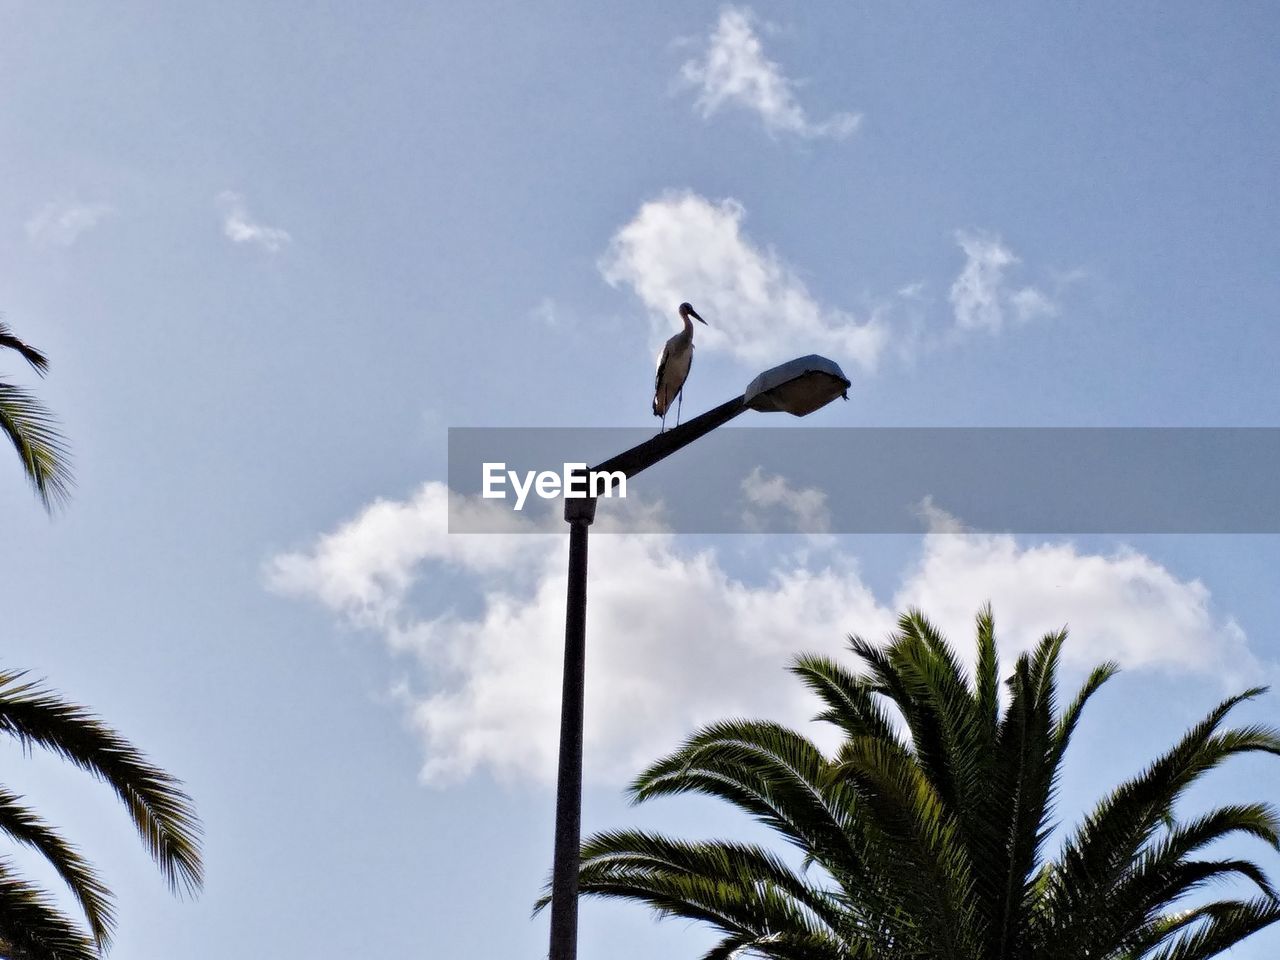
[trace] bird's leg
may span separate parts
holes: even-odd
[[[679,426],[682,404],[683,389],[677,394],[677,417],[676,426]]]

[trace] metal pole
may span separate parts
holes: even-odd
[[[566,626],[562,697],[550,927],[550,960],[576,960],[577,950],[578,883],[580,840],[585,662],[585,639],[588,533],[594,517],[596,502],[594,498],[566,500],[565,517],[570,524]]]
[[[728,401],[678,426],[664,432],[594,467],[590,472],[611,473],[619,470],[629,478],[652,466],[749,409],[744,396]]]
[[[595,517],[596,501],[594,497],[565,499],[565,519],[570,525],[566,625],[551,900],[549,960],[576,960],[578,906],[585,667],[585,638],[588,530]],[[627,451],[594,469],[620,472],[629,477],[649,467],[747,410],[745,397],[738,397]]]

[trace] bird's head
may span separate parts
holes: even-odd
[[[690,303],[686,302],[680,305],[679,309],[679,313],[682,319],[687,319],[691,317],[705,324],[707,323],[694,309]]]

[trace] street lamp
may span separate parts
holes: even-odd
[[[566,627],[550,924],[550,960],[576,960],[582,769],[588,529],[595,516],[596,497],[565,499],[565,519],[570,525]],[[811,354],[770,369],[752,380],[744,394],[626,451],[592,469],[591,473],[606,476],[619,473],[628,478],[655,464],[747,410],[806,415],[847,394],[850,383],[836,362]]]

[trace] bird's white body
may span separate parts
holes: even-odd
[[[665,419],[671,405],[681,397],[683,387],[690,371],[693,352],[693,328],[691,317],[707,323],[686,303],[681,305],[679,312],[684,325],[683,329],[667,341],[658,362],[652,411],[654,415]]]
[[[690,370],[693,352],[692,337],[681,333],[672,337],[668,340],[658,361],[658,371],[655,382],[655,394],[653,404],[653,414],[663,418],[682,390]]]

